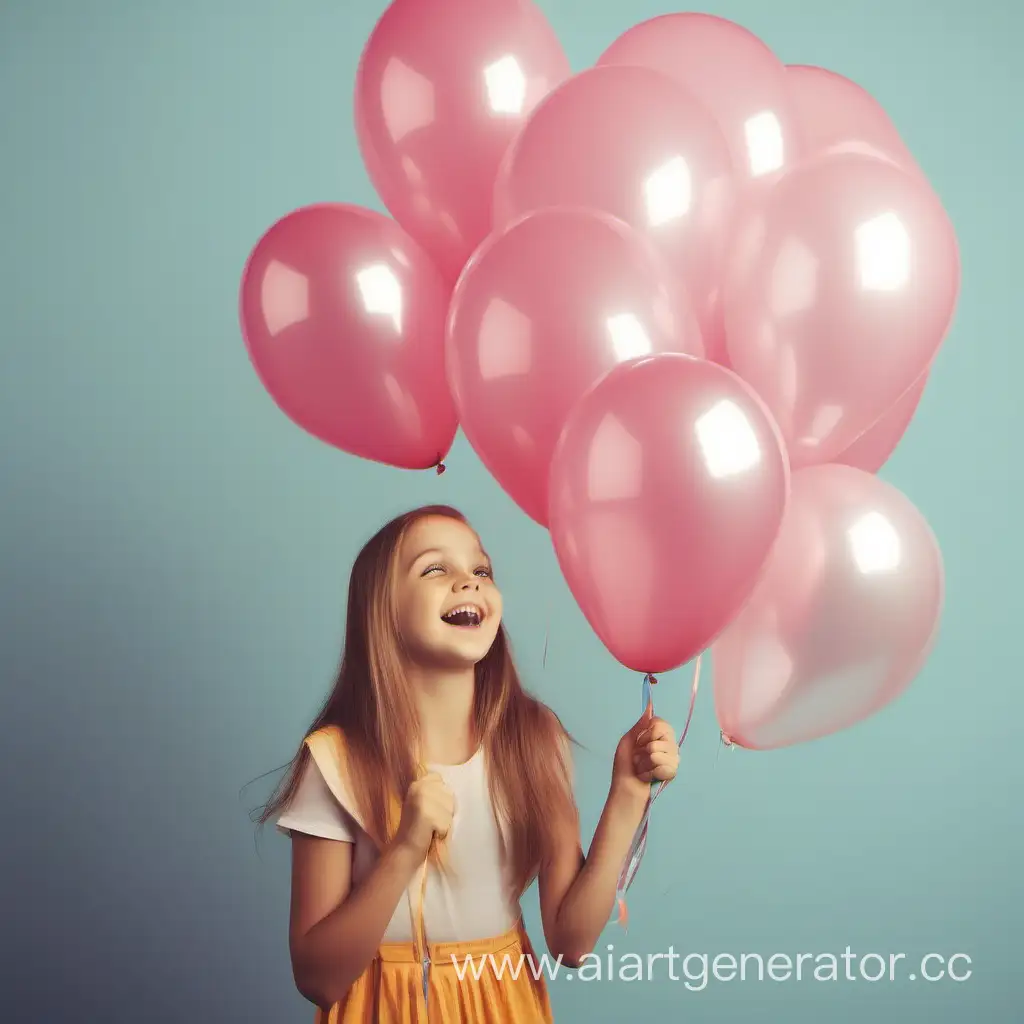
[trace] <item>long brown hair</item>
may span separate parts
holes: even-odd
[[[334,685],[306,735],[326,726],[338,726],[346,739],[353,794],[370,837],[380,846],[390,839],[396,823],[390,820],[388,808],[395,795],[404,795],[417,773],[418,722],[406,681],[400,650],[395,594],[398,550],[410,525],[427,516],[445,516],[470,525],[460,511],[442,504],[416,508],[388,522],[365,544],[354,562],[349,585],[344,649]],[[518,896],[536,877],[542,861],[552,853],[552,823],[567,811],[576,815],[566,754],[572,739],[555,713],[524,689],[513,661],[510,642],[502,623],[487,655],[476,665],[473,725],[486,757],[493,808],[502,828]],[[275,817],[291,798],[311,754],[303,742],[283,779],[256,819],[262,824]]]

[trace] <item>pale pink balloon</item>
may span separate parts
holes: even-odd
[[[689,294],[710,358],[724,351],[718,296],[720,272],[734,201],[736,185],[729,150],[714,118],[702,104],[663,73],[642,67],[610,66],[587,69],[559,86],[537,107],[505,157],[495,188],[495,228],[499,228],[533,210],[562,205],[589,207],[613,214],[649,236],[664,253],[680,284]]]
[[[794,468],[831,461],[890,409],[930,365],[951,322],[958,295],[960,274],[957,238],[944,209],[926,181],[887,162],[855,153],[819,157],[787,173],[741,224],[727,266],[723,287],[723,307],[730,364],[764,398],[783,431]]]
[[[631,670],[653,673],[668,671],[700,654],[736,615],[755,587],[780,527],[788,495],[788,466],[779,432],[760,399],[739,377],[717,364],[683,355],[663,354],[615,367],[573,408],[552,459],[549,529],[560,568],[586,619],[613,656]]]
[[[921,173],[919,167],[884,108],[866,89],[837,73],[817,66],[791,65],[785,68],[789,93],[796,112],[806,155],[811,157],[829,153],[858,153],[892,161],[909,172]]]
[[[398,222],[428,251],[452,284],[470,254],[490,230],[494,179],[505,150],[537,103],[572,72],[557,36],[538,7],[529,0],[393,0],[379,20],[362,53],[355,86],[355,124],[360,151],[374,188]]]
[[[924,374],[897,402],[887,413],[832,461],[848,465],[873,473],[881,469],[892,455],[907,429],[917,409],[924,392],[928,375]]]
[[[376,212],[344,204],[319,204],[298,209],[279,220],[260,239],[246,262],[240,289],[240,320],[247,350],[258,376],[279,407],[300,427],[327,443],[356,456],[402,468],[423,469],[438,464],[454,441],[458,421],[445,379],[444,330],[449,290],[430,258],[394,221]]]
[[[599,57],[598,65],[639,65],[663,71],[682,85],[709,109],[722,127],[738,173],[746,183],[767,182],[800,160],[803,149],[795,114],[788,90],[785,66],[762,40],[740,25],[726,19],[704,13],[675,13],[654,17],[627,30]]]
[[[448,376],[463,432],[487,469],[516,503],[540,525],[547,523],[550,456],[568,414],[581,395],[618,363],[657,352],[704,353],[698,326],[660,254],[649,240],[610,214],[571,208],[550,208],[526,215],[505,232],[491,237],[472,258],[453,293],[448,325]]]
[[[936,640],[944,597],[944,570],[940,549],[925,518],[902,493],[873,475],[849,466],[823,464],[793,473],[790,503],[765,573],[749,602],[712,647],[716,714],[725,738],[749,749],[772,749],[817,739],[853,726],[886,707],[904,691],[923,666]]]

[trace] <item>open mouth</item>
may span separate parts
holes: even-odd
[[[484,618],[483,610],[478,606],[470,604],[463,604],[441,615],[442,620],[452,626],[464,628],[476,628],[481,624]]]

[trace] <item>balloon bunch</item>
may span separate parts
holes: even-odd
[[[272,226],[254,248],[242,276],[241,317],[246,345],[259,376],[279,406],[301,427],[346,452],[401,468],[441,467],[459,426],[500,487],[549,534],[562,572],[587,621],[617,661],[651,679],[711,652],[717,717],[727,743],[762,750],[819,738],[860,721],[892,701],[916,674],[934,642],[943,599],[943,560],[927,523],[906,497],[876,477],[911,421],[954,313],[960,283],[959,246],[945,210],[882,107],[854,82],[822,68],[783,65],[762,40],[733,22],[696,12],[664,15],[629,28],[588,68],[574,74],[553,30],[531,0],[393,0],[361,54],[355,93],[356,134],[368,174],[391,217],[343,203],[297,209]]]

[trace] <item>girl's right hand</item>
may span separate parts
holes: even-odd
[[[443,839],[450,829],[454,813],[454,796],[437,773],[428,773],[410,785],[403,804],[400,822],[395,838],[396,843],[414,852],[419,857],[425,857],[434,834]]]

